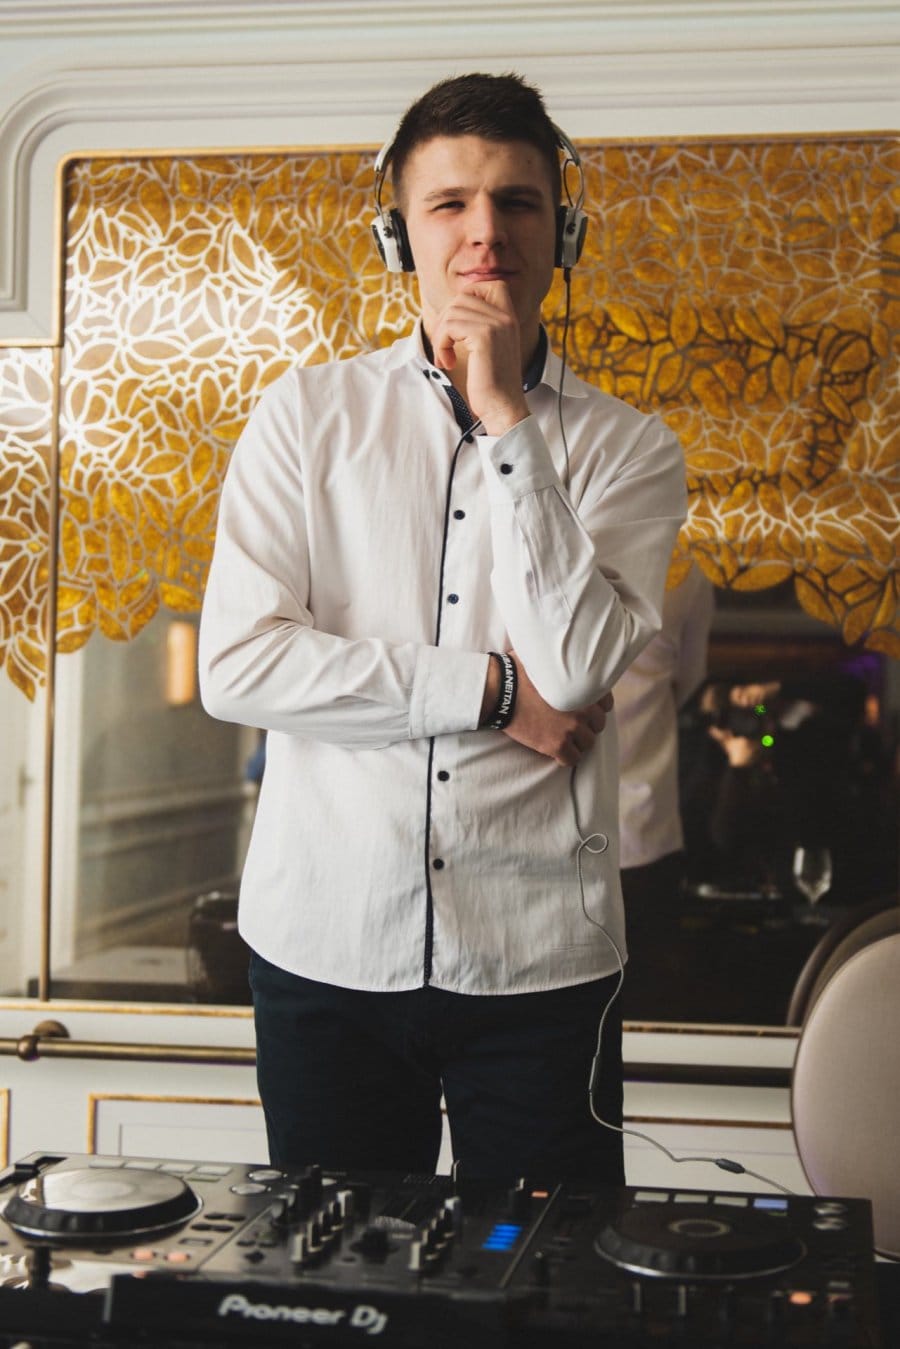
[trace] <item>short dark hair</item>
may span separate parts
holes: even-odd
[[[417,147],[437,137],[471,135],[494,141],[523,141],[536,147],[546,161],[556,203],[561,199],[562,187],[558,138],[539,91],[514,73],[499,75],[474,73],[446,79],[436,84],[410,106],[400,122],[391,151],[391,170],[395,196],[399,200],[403,174],[410,156]]]

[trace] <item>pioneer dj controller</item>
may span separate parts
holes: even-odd
[[[449,1177],[323,1173],[316,1166],[285,1174],[267,1166],[34,1153],[0,1174],[0,1349],[94,1345],[101,1349],[213,1346],[383,1346],[387,1349],[650,1349],[654,1346],[843,1346],[847,1349],[878,1349],[870,1207],[862,1200],[568,1185],[544,1188],[521,1181],[511,1188],[455,1182]]]

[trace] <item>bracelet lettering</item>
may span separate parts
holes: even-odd
[[[488,729],[503,730],[509,725],[515,710],[518,678],[516,666],[512,657],[505,653],[490,652],[491,656],[499,660],[502,668],[501,686],[497,704],[486,725]]]

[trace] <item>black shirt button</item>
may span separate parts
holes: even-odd
[[[455,593],[452,593],[447,596],[449,604],[456,604],[459,600],[459,596]]]
[[[461,520],[465,518],[465,511],[461,509],[454,510],[454,519]]]
[[[449,780],[450,775],[447,770],[440,770],[437,774],[438,780],[444,782]]]
[[[439,858],[435,858],[432,863],[433,869],[438,870],[443,869],[445,864],[443,859]]]
[[[501,473],[507,475],[513,472],[513,465],[505,463],[500,465],[500,469]]]

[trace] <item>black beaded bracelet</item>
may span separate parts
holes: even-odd
[[[489,654],[501,662],[502,674],[500,691],[496,707],[486,724],[488,729],[503,730],[508,726],[514,714],[516,701],[518,676],[515,662],[511,656],[505,653],[490,652]]]

